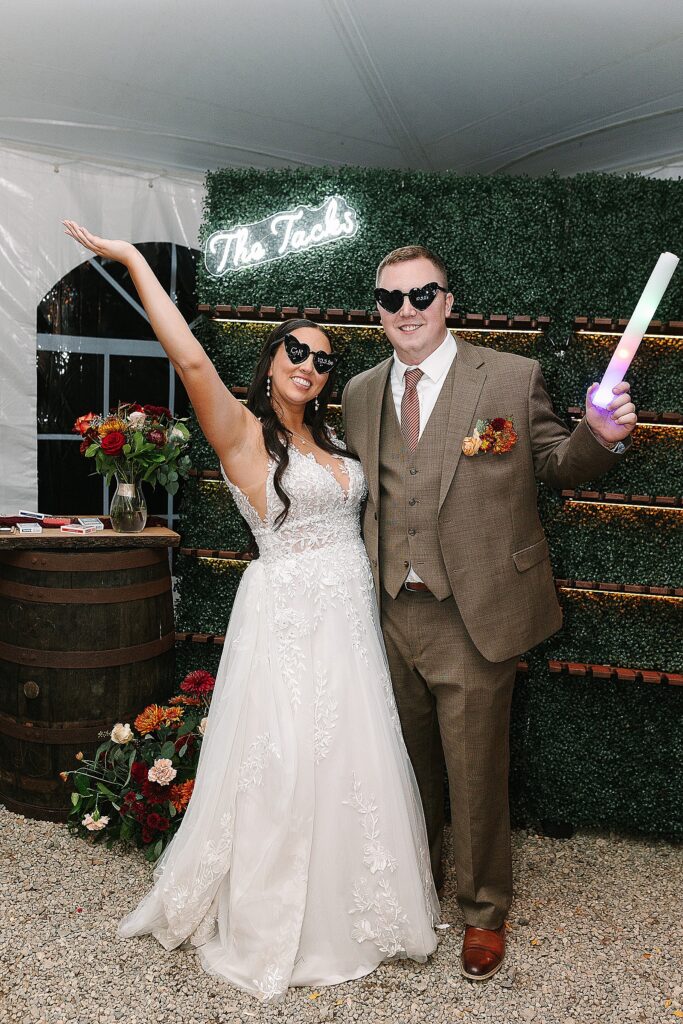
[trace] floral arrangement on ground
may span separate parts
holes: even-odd
[[[72,834],[91,837],[94,842],[106,842],[108,849],[117,841],[127,841],[142,849],[148,862],[156,861],[179,827],[191,797],[215,678],[200,668],[189,673],[180,685],[179,692],[164,705],[150,704],[134,719],[133,727],[128,723],[117,722],[109,733],[99,733],[99,738],[106,737],[89,761],[80,751],[75,758],[81,763],[75,771],[59,773],[65,783],[73,776],[72,806],[67,825]]]

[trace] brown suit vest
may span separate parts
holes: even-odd
[[[407,576],[410,565],[437,598],[442,601],[452,592],[442,555],[437,529],[441,480],[447,428],[451,406],[456,356],[445,378],[440,393],[414,453],[410,452],[404,440],[396,414],[389,373],[384,393],[379,446],[379,563],[380,579],[387,592],[395,598]]]

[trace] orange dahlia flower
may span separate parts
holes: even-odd
[[[194,788],[194,779],[190,779],[184,782],[172,785],[169,790],[169,800],[174,804],[176,811],[181,812],[187,807]]]
[[[170,699],[169,702],[170,705],[203,706],[203,701],[198,697],[181,694]]]
[[[101,424],[98,429],[98,434],[102,437],[109,433],[116,431],[120,432],[124,432],[126,428],[126,424],[121,419],[116,416],[110,417]]]
[[[165,711],[165,724],[170,725],[178,725],[180,724],[184,714],[184,709],[181,707],[168,707],[164,709]]]
[[[136,718],[134,722],[135,729],[142,734],[152,732],[158,728],[163,724],[169,725],[174,724],[178,724],[182,718],[184,711],[182,707],[164,707],[154,704],[145,708]]]

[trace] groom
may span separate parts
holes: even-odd
[[[394,356],[349,381],[342,398],[347,444],[360,457],[370,488],[362,527],[381,609],[382,626],[404,738],[417,776],[425,813],[435,885],[442,886],[443,779],[445,758],[449,782],[458,898],[466,923],[461,962],[464,977],[481,981],[498,971],[505,953],[505,920],[512,894],[508,785],[510,707],[518,656],[558,630],[562,623],[545,536],[537,511],[536,479],[556,489],[572,488],[609,470],[629,447],[636,418],[627,383],[618,385],[607,413],[591,402],[597,384],[587,391],[586,414],[572,434],[553,411],[538,361],[454,339],[445,326],[453,301],[442,259],[419,245],[391,251],[378,266],[375,295],[383,329],[394,350]]]

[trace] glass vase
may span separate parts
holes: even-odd
[[[144,529],[147,518],[147,508],[140,481],[130,483],[116,477],[117,488],[111,502],[110,511],[111,524],[114,531],[122,533],[135,533],[140,532]]]

